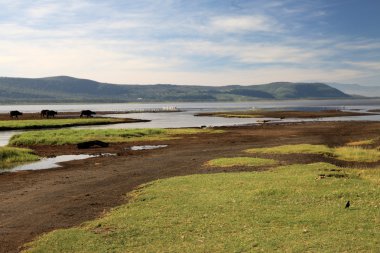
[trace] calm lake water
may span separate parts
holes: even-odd
[[[100,104],[60,104],[28,105],[0,105],[0,113],[7,113],[11,110],[18,110],[24,112],[39,112],[43,109],[57,110],[59,112],[73,112],[87,109],[95,111],[123,111],[146,110],[161,109],[165,107],[175,107],[182,111],[178,112],[152,113],[133,113],[108,115],[114,117],[123,117],[152,120],[149,122],[121,124],[98,126],[93,126],[75,127],[78,128],[171,128],[190,127],[211,126],[226,126],[248,124],[253,124],[262,119],[254,119],[211,117],[195,117],[194,114],[202,112],[227,111],[235,111],[253,109],[290,109],[312,110],[331,109],[356,110],[363,111],[375,109],[380,109],[380,99],[351,99],[347,100],[298,100],[276,101],[239,102],[233,103],[229,102],[223,103],[147,103],[132,104],[128,103]],[[366,116],[326,118],[317,119],[321,121],[363,120],[376,121],[380,121],[380,115],[370,115]],[[9,138],[18,131],[5,131],[0,133],[0,145],[7,145]],[[310,121],[310,119],[303,120],[297,119],[287,119],[280,122],[287,122]],[[280,119],[270,119],[275,121]]]

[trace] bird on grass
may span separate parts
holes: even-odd
[[[350,206],[350,201],[347,201],[346,206],[345,204],[345,208],[349,208]]]

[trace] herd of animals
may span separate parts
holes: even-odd
[[[40,114],[40,117],[43,118],[54,118],[58,113],[57,111],[49,110],[42,110]],[[82,110],[80,116],[81,117],[92,117],[97,113],[90,110]],[[14,119],[18,119],[18,117],[23,115],[23,113],[19,111],[15,110],[14,111],[10,111],[10,118]]]

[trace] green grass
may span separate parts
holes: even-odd
[[[355,146],[370,145],[375,143],[376,139],[369,139],[367,140],[353,141],[346,144],[348,146]]]
[[[330,148],[325,145],[298,144],[297,144],[295,145],[288,145],[278,146],[266,148],[254,148],[246,150],[247,153],[258,154],[321,154],[341,160],[347,161],[362,162],[376,162],[380,160],[380,150],[376,149],[367,149],[356,146],[350,146]]]
[[[188,135],[200,133],[221,133],[221,130],[203,129],[60,129],[57,130],[31,131],[15,135],[10,140],[9,145],[14,146],[50,145],[55,145],[74,144],[85,141],[92,140],[99,140],[107,142],[118,142],[141,141],[168,140],[178,138],[179,135]]]
[[[59,127],[64,127],[82,125],[93,125],[102,124],[119,123],[124,122],[124,119],[108,118],[78,118],[74,119],[52,119],[30,120],[10,120],[0,121],[0,130],[11,129],[33,129],[38,128]]]
[[[24,162],[36,161],[40,159],[37,155],[33,154],[33,151],[29,149],[18,148],[8,147],[0,147],[0,169],[7,168],[14,166],[15,164],[26,163]]]
[[[331,149],[328,147],[324,145],[301,144],[296,144],[294,145],[285,145],[266,148],[254,148],[246,150],[246,152],[250,153],[273,154],[292,154],[296,153],[305,154],[323,154],[330,153]]]
[[[54,231],[29,244],[28,252],[189,252],[342,252],[378,252],[380,248],[380,231],[379,204],[380,189],[378,181],[368,180],[365,172],[339,168],[329,164],[318,163],[309,165],[293,165],[279,168],[275,170],[257,173],[225,173],[179,177],[156,181],[135,192],[132,201],[111,211],[102,218],[86,223],[79,227]],[[369,177],[380,179],[380,169],[372,169]],[[343,208],[347,200],[351,200],[351,207],[347,209]],[[319,179],[321,174],[332,176]],[[333,175],[344,175],[337,178]]]
[[[366,149],[359,147],[353,146],[355,147],[340,147],[334,148],[334,150],[333,154],[337,159],[342,160],[348,161],[365,162],[376,162],[380,160],[380,151],[376,149]]]
[[[252,167],[259,166],[267,166],[276,165],[278,162],[272,159],[257,158],[251,157],[234,157],[230,158],[222,158],[214,159],[209,161],[205,164],[206,166],[217,167],[224,167],[243,166],[254,166]]]

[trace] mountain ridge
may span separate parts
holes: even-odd
[[[316,99],[339,98],[350,98],[351,96],[343,92],[324,83],[305,83],[277,82],[266,84],[241,86],[243,85],[209,86],[192,85],[160,84],[141,85],[135,84],[119,84],[103,83],[88,79],[84,79],[67,76],[51,76],[53,77],[34,78],[0,77],[0,99],[3,103],[22,102],[131,102],[188,102],[203,101],[207,102],[218,101],[248,101],[268,99]]]

